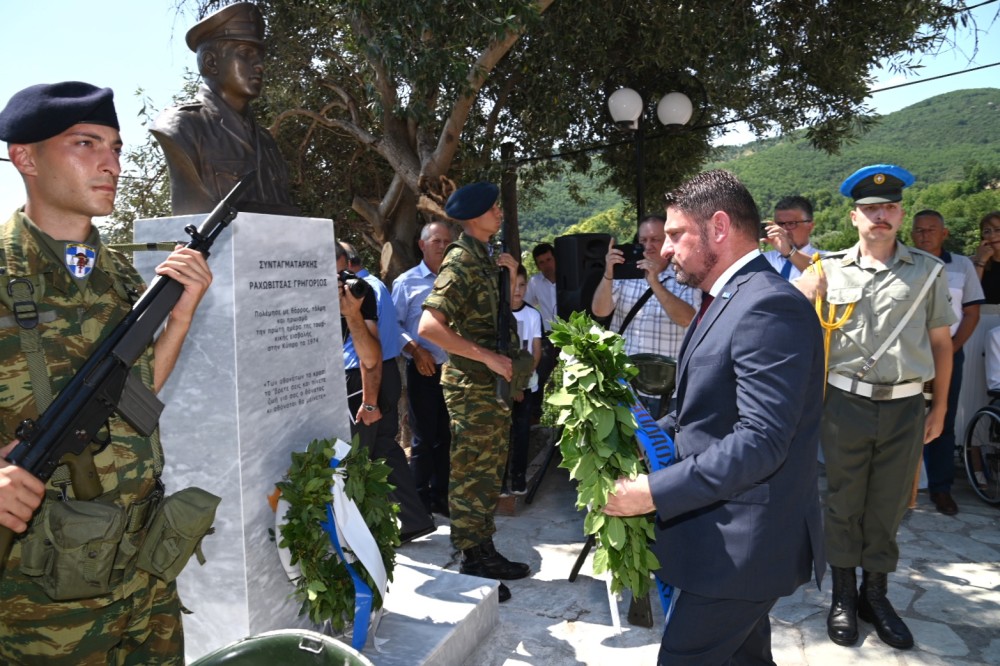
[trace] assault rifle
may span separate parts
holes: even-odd
[[[504,356],[510,356],[510,334],[512,313],[511,306],[510,279],[510,272],[508,268],[500,267],[498,282],[498,292],[499,296],[497,324],[497,335],[496,352]],[[496,396],[508,406],[512,404],[511,383],[498,374],[496,381]],[[500,243],[500,252],[507,252],[503,233]]]
[[[103,492],[93,459],[110,441],[110,435],[101,441],[97,436],[115,411],[130,425],[144,436],[152,435],[164,405],[144,384],[130,373],[130,369],[152,341],[156,332],[182,295],[184,285],[169,277],[157,275],[130,311],[104,340],[40,417],[36,420],[27,419],[18,426],[17,435],[19,442],[6,459],[44,481],[49,479],[60,464],[68,464],[75,498],[90,501]],[[246,174],[207,217],[199,229],[189,224],[184,231],[192,238],[185,246],[197,250],[207,257],[215,240],[238,213],[235,203],[251,183],[255,172]],[[14,533],[8,528],[0,527],[0,572],[5,565],[13,543]]]

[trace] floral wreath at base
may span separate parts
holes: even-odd
[[[330,623],[335,630],[343,631],[346,625],[354,620],[356,604],[355,581],[351,571],[331,546],[331,535],[323,523],[329,524],[328,506],[333,506],[333,475],[342,475],[345,495],[355,503],[377,545],[388,580],[392,580],[396,549],[399,545],[398,505],[390,501],[389,493],[396,488],[388,482],[390,469],[383,459],[370,460],[367,449],[359,445],[355,436],[349,453],[333,468],[330,461],[336,462],[335,440],[313,440],[304,452],[291,453],[292,464],[284,479],[276,485],[287,507],[284,516],[278,516],[278,547],[289,551],[291,568],[297,567],[300,575],[295,581],[294,597],[303,603],[299,614],[306,614],[316,624]],[[352,568],[373,593],[372,610],[381,609],[384,601],[372,576],[360,563],[351,549],[345,545],[343,551]]]

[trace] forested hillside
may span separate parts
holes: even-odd
[[[868,133],[841,149],[839,155],[829,155],[811,148],[801,132],[733,147],[718,147],[715,160],[704,168],[726,168],[737,174],[754,194],[764,216],[769,216],[777,199],[788,194],[802,194],[813,200],[817,210],[814,237],[820,247],[838,249],[854,242],[856,235],[848,222],[849,203],[837,190],[844,178],[859,167],[876,163],[896,163],[910,170],[917,178],[915,186],[907,190],[903,205],[910,214],[924,208],[935,208],[944,214],[953,233],[948,245],[952,250],[969,252],[978,241],[978,220],[986,212],[1000,207],[1000,89],[989,88],[958,91],[934,97],[883,117]],[[525,251],[538,240],[550,240],[558,235],[583,231],[607,231],[620,236],[631,228],[635,215],[631,196],[624,200],[617,192],[599,190],[600,178],[574,175],[545,183],[540,196],[521,202],[519,214]],[[573,184],[585,201],[581,204],[571,200],[568,184]],[[646,193],[647,202],[653,203],[661,193]],[[902,235],[908,242],[908,221]]]

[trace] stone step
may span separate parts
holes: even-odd
[[[497,581],[466,575],[417,562],[398,554],[392,582],[386,595],[385,612],[375,634],[373,643],[365,647],[362,653],[377,666],[453,666],[464,663],[469,655],[487,639],[499,621]]]

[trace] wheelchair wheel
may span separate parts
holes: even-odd
[[[980,409],[973,417],[967,428],[963,451],[964,464],[970,484],[978,496],[984,501],[990,504],[1000,504],[1000,408],[991,405]]]

